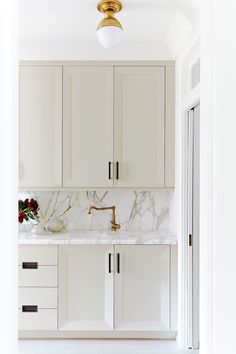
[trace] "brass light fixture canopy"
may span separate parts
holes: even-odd
[[[118,0],[100,0],[97,5],[98,12],[99,11],[103,13],[107,13],[105,12],[110,11],[114,13],[114,14],[122,10],[122,5],[120,1]]]
[[[97,4],[97,9],[104,14],[104,18],[100,21],[97,27],[97,36],[98,40],[103,47],[107,48],[111,48],[117,46],[120,42],[122,36],[123,30],[121,23],[115,18],[115,14],[122,10],[122,3],[118,0],[100,0]]]

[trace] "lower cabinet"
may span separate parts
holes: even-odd
[[[59,321],[59,329],[66,330],[113,330],[113,286],[114,280],[111,268],[109,272],[109,261],[113,252],[113,247],[105,245],[70,245],[59,247],[59,307],[58,311]]]
[[[163,245],[154,246],[150,245],[140,246],[142,245],[126,246],[115,246],[115,252],[117,264],[115,274],[115,327],[117,330],[134,331],[139,330],[143,331],[170,330],[170,247]]]
[[[111,338],[123,333],[132,337],[133,333],[140,333],[140,338],[145,337],[145,333],[168,333],[174,333],[176,329],[177,297],[177,246],[163,245],[63,245],[55,246],[59,255],[55,258],[55,248],[51,248],[51,259],[46,246],[29,246],[21,245],[19,253],[21,257],[19,268],[19,327],[21,331],[30,331],[34,333],[38,331],[53,331],[56,337],[67,337],[76,332],[82,338],[84,333],[101,333]],[[41,257],[48,258],[42,259],[44,266],[37,261],[37,247],[41,253]],[[58,282],[53,271],[55,267],[58,271]],[[31,269],[36,264],[39,271]],[[26,254],[33,251],[31,258]],[[24,263],[24,257],[28,261]],[[42,247],[46,248],[43,253]]]

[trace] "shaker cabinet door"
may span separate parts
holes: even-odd
[[[109,187],[113,186],[112,174],[113,148],[113,67],[66,67],[63,68],[63,160],[63,183],[65,187]]]
[[[119,246],[115,245],[116,268],[115,277],[115,330],[140,331],[166,331],[170,329],[170,247],[166,245],[125,245]]]
[[[59,247],[59,308],[58,312],[59,318],[59,330],[111,330],[113,327],[113,273],[111,267],[111,261],[113,250],[113,246],[105,245],[67,245]]]
[[[115,175],[114,186],[119,187],[164,187],[164,140],[165,112],[165,67],[115,67],[114,125],[114,159],[116,168]]]
[[[19,148],[20,154],[20,163],[19,170],[21,187],[58,187],[62,186],[62,67],[54,66],[22,66],[20,69],[19,90],[20,120],[20,144]]]

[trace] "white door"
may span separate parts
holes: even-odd
[[[115,247],[115,330],[140,330],[144,331],[169,330],[170,328],[170,246],[162,245],[137,245],[133,246],[124,245]]]
[[[199,151],[200,135],[199,137],[200,127],[200,105],[198,105],[189,111],[188,120],[188,182],[187,186],[188,204],[188,243],[187,276],[187,347],[197,349],[199,346],[199,171]]]
[[[113,166],[113,67],[66,67],[63,67],[63,185],[66,187],[109,187],[113,186],[112,172]]]
[[[116,166],[114,180],[114,186],[121,187],[164,187],[164,125],[165,119],[164,115],[165,99],[165,67],[115,67],[115,74],[114,121],[114,161]]]
[[[109,330],[113,329],[113,271],[112,267],[113,259],[113,246],[105,245],[67,245],[65,246],[59,246],[59,305],[58,309],[59,323],[59,330]]]
[[[20,153],[20,163],[19,170],[21,187],[60,187],[62,184],[62,68],[57,66],[28,66],[20,68],[19,90],[20,94],[19,100],[20,110],[20,135],[19,139],[20,143],[19,149]]]

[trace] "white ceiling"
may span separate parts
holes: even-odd
[[[20,0],[20,47],[24,47],[25,43],[42,47],[44,42],[44,46],[73,45],[86,45],[92,47],[97,48],[96,29],[97,24],[102,18],[102,14],[97,11],[96,6],[97,0]],[[195,22],[198,16],[195,4],[197,0],[122,0],[123,9],[117,16],[124,28],[124,38],[121,46],[146,46],[156,44],[161,45],[165,44],[170,29],[179,11],[184,12],[190,21]]]

